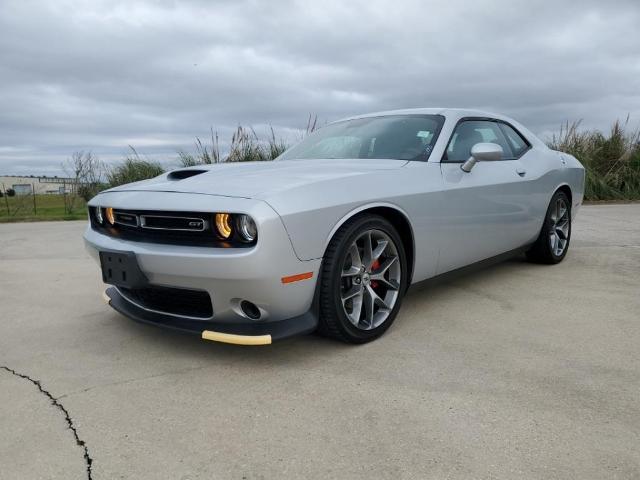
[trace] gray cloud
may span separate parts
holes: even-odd
[[[304,126],[311,111],[324,121],[360,112],[419,106],[460,106],[482,108],[512,115],[544,137],[566,120],[583,119],[584,127],[606,129],[613,120],[631,114],[632,123],[640,119],[640,5],[635,1],[497,1],[332,1],[221,1],[44,1],[4,0],[0,10],[0,173],[53,173],[73,150],[91,149],[107,161],[126,153],[128,143],[158,160],[172,161],[178,149],[191,147],[195,136],[207,137],[210,125],[226,137],[238,123],[262,126],[270,123],[286,135]]]

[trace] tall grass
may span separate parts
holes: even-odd
[[[131,152],[124,158],[122,162],[108,169],[106,175],[108,187],[113,187],[124,184],[152,178],[162,174],[165,170],[160,163],[140,156],[134,148],[130,146]]]
[[[210,146],[203,143],[201,139],[197,136],[195,143],[196,149],[195,153],[190,153],[183,150],[178,151],[178,160],[181,166],[188,167],[197,165],[219,163],[223,160],[220,154],[218,131],[214,132],[211,128],[211,144]]]
[[[247,128],[239,125],[232,135],[227,155],[221,155],[218,131],[211,130],[211,141],[210,145],[205,144],[200,138],[196,137],[195,146],[195,152],[191,153],[183,150],[178,152],[178,161],[181,166],[186,167],[198,165],[225,162],[268,161],[276,158],[289,148],[289,144],[282,138],[277,138],[274,129],[270,126],[269,133],[266,138],[261,138],[252,127]],[[309,114],[306,127],[301,136],[303,137],[319,128],[317,115]]]
[[[584,165],[586,172],[585,200],[640,200],[640,131],[628,131],[629,117],[625,122],[615,121],[608,135],[596,130],[580,130],[580,122],[567,123],[561,127],[559,133],[554,135],[548,144],[550,148],[568,153],[574,156]]]
[[[272,126],[269,135],[265,140],[261,139],[253,128],[238,126],[232,136],[228,153],[224,156],[220,154],[219,137],[217,132],[211,131],[211,145],[204,144],[200,138],[196,138],[194,154],[183,151],[178,151],[178,160],[181,166],[185,167],[206,164],[226,162],[264,161],[273,160],[288,148],[288,144],[282,139],[277,139]]]

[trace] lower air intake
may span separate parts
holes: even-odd
[[[213,317],[213,311],[210,297],[207,292],[199,290],[153,286],[138,288],[128,288],[118,287],[118,289],[125,298],[134,303],[144,308],[158,312],[187,317],[206,319]]]

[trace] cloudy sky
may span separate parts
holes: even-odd
[[[282,136],[296,136],[312,112],[323,122],[355,113],[420,106],[451,106],[481,108],[511,115],[545,138],[564,121],[582,119],[584,127],[606,129],[613,120],[630,114],[634,127],[640,120],[640,1],[573,0],[417,1],[332,1],[241,1],[134,1],[0,0],[0,174],[60,174],[60,163],[75,150],[91,150],[107,161],[118,160],[132,144],[139,152],[166,163],[175,161],[177,149],[192,149],[195,136],[206,137],[211,126],[226,139],[237,124],[254,125],[258,130],[271,123]]]

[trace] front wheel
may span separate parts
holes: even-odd
[[[538,238],[531,248],[527,253],[527,258],[531,261],[539,263],[554,264],[558,263],[563,260],[568,250],[571,236],[571,204],[566,194],[561,191],[557,191],[553,196],[547,211],[544,223]]]
[[[351,220],[341,227],[330,242],[323,263],[321,280],[319,333],[350,343],[363,343],[371,341],[382,335],[392,324],[399,310],[407,282],[406,254],[401,240],[395,228],[384,218],[374,215],[362,215]]]

